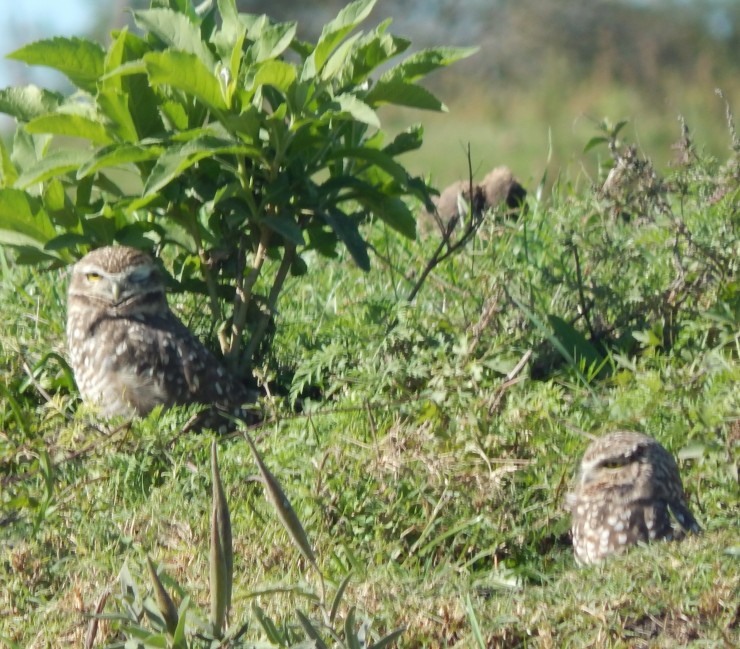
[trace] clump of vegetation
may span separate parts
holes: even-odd
[[[142,649],[166,646],[178,649],[200,646],[253,647],[254,643],[243,638],[249,630],[250,623],[242,621],[243,613],[232,610],[234,571],[231,518],[218,464],[216,441],[211,443],[211,468],[212,490],[209,565],[209,585],[210,613],[207,619],[190,609],[190,598],[183,594],[181,603],[177,606],[148,555],[146,563],[151,586],[151,596],[144,597],[126,565],[119,574],[120,592],[114,597],[120,612],[102,615],[100,609],[91,620],[85,646],[93,647],[101,620],[117,621],[122,636],[128,640],[125,644],[115,643],[108,647],[135,646]],[[327,640],[331,639],[332,646],[350,649],[361,646],[378,649],[388,646],[404,631],[400,628],[373,643],[369,621],[356,624],[354,607],[349,607],[343,628],[335,628],[340,606],[351,575],[346,576],[339,584],[330,606],[326,600],[325,583],[309,540],[301,523],[279,483],[265,465],[249,435],[245,433],[245,439],[252,452],[267,496],[290,537],[320,578],[321,593],[308,596],[309,601],[316,603],[322,617],[317,620],[298,609],[294,625],[281,628],[258,606],[253,607],[256,619],[262,628],[263,638],[274,646],[301,646],[301,636],[313,646],[328,647]],[[229,624],[230,618],[238,616],[241,621]],[[104,606],[107,594],[100,601]]]
[[[30,64],[52,66],[65,74],[77,89],[71,97],[32,86],[0,90],[0,109],[19,121],[11,151],[2,149],[0,180],[0,241],[16,250],[17,263],[65,264],[90,248],[116,241],[161,252],[169,261],[175,290],[204,297],[212,331],[218,332],[221,350],[232,370],[247,376],[266,335],[286,278],[307,275],[305,255],[312,251],[333,258],[344,244],[359,267],[367,271],[371,260],[361,225],[377,218],[405,237],[415,237],[415,219],[403,197],[429,201],[425,181],[410,174],[396,158],[422,144],[422,128],[410,128],[387,143],[376,109],[387,104],[441,111],[445,106],[417,82],[429,73],[473,53],[472,49],[435,48],[419,51],[390,66],[411,44],[387,32],[390,20],[365,33],[356,29],[373,9],[376,0],[358,0],[347,5],[325,28],[315,45],[298,40],[295,22],[277,23],[267,17],[237,13],[234,0],[222,0],[200,14],[187,2],[153,2],[151,9],[132,12],[143,36],[124,30],[114,32],[108,49],[81,38],[55,38],[26,45],[9,56]],[[373,79],[378,67],[388,68]]]

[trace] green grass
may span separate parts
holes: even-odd
[[[339,611],[340,623],[356,605],[358,623],[367,618],[378,636],[404,625],[402,647],[631,647],[736,646],[740,643],[740,491],[737,472],[740,459],[740,286],[737,278],[740,241],[737,178],[726,180],[718,162],[703,157],[670,173],[668,190],[648,199],[627,189],[611,201],[563,180],[546,203],[531,202],[529,212],[516,222],[489,217],[479,238],[433,272],[412,305],[404,300],[436,246],[435,239],[404,243],[376,224],[369,230],[379,257],[368,275],[357,270],[347,256],[332,263],[309,257],[311,284],[293,277],[283,293],[272,351],[256,372],[270,382],[265,404],[271,420],[252,432],[265,461],[282,484],[314,545],[330,599],[347,573],[352,575]],[[0,334],[3,374],[0,380],[0,643],[21,647],[83,646],[90,615],[108,588],[107,613],[120,612],[116,580],[124,565],[146,590],[146,554],[163,566],[167,587],[207,612],[210,496],[209,436],[179,433],[189,414],[179,409],[131,422],[102,422],[79,404],[63,360],[66,274],[5,266],[0,297],[6,325]],[[564,500],[587,436],[618,428],[649,432],[679,457],[685,487],[705,533],[682,543],[639,547],[598,567],[579,569],[572,558]],[[238,434],[219,439],[221,473],[231,508],[235,555],[233,623],[250,622],[245,639],[265,641],[255,605],[286,635],[301,639],[295,608],[317,618],[321,585],[266,501],[247,444]],[[103,619],[98,630],[98,646],[116,641],[116,622]],[[606,358],[603,370],[589,364],[590,353]],[[183,302],[185,315],[198,306]]]

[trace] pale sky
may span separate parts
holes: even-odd
[[[92,27],[94,16],[89,15],[91,3],[87,0],[0,0],[0,88],[21,83],[28,68],[25,64],[6,59],[5,56],[25,44],[44,38],[60,35],[66,36],[83,35]],[[32,73],[35,80],[39,83],[47,83],[48,77],[36,75],[43,74],[40,68]]]
[[[6,55],[26,44],[45,38],[56,36],[82,36],[93,26],[94,16],[90,15],[91,0],[0,0],[0,89],[10,86],[31,83],[46,87],[58,87],[63,81],[62,75],[50,69],[37,66],[30,67],[24,63],[7,59]],[[0,113],[0,130],[6,132],[14,128],[14,119]]]

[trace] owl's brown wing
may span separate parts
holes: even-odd
[[[173,315],[165,330],[167,340],[163,346],[171,345],[175,355],[171,369],[174,379],[179,384],[181,393],[177,403],[200,403],[225,407],[230,407],[246,403],[249,399],[249,394],[243,385],[227,371],[222,362],[200,342],[198,338]]]
[[[213,407],[201,413],[187,428],[198,430],[205,427],[224,433],[234,428],[234,418],[250,423],[260,420],[260,415],[248,406],[257,402],[257,395],[245,387],[237,378],[230,374],[221,361],[211,352],[173,315],[171,319],[161,331],[166,331],[168,343],[160,345],[161,348],[170,347],[174,349],[174,362],[170,362],[170,370],[167,374],[173,393],[178,395],[173,403],[182,404],[197,403]]]

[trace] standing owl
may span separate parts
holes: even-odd
[[[660,539],[677,539],[682,537],[684,531],[700,532],[700,527],[688,508],[677,466],[672,456],[653,438],[639,433],[621,431],[608,434],[592,442],[586,451],[580,465],[576,488],[568,497],[572,518],[572,533],[575,556],[578,563],[587,564],[599,562],[607,555],[620,552],[633,544]]]
[[[201,403],[232,411],[249,400],[247,391],[201,343],[168,307],[162,275],[153,259],[139,250],[123,246],[108,246],[89,253],[73,266],[68,295],[67,335],[70,363],[83,399],[98,406],[104,416],[121,415],[125,416],[144,415],[158,405]]]

